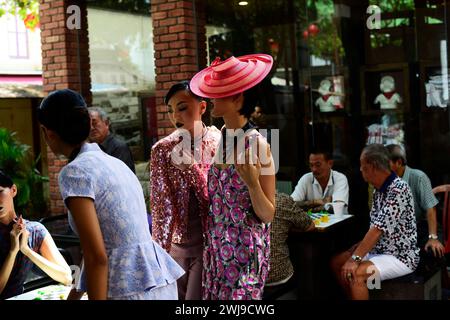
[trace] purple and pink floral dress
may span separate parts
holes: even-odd
[[[223,168],[212,165],[208,174],[208,190],[210,201],[210,207],[206,222],[205,243],[203,257],[204,268],[203,275],[203,300],[242,300],[261,299],[266,278],[268,274],[270,250],[270,224],[263,224],[256,215],[253,210],[248,189],[233,165]]]

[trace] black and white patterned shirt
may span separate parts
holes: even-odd
[[[384,232],[371,252],[373,254],[387,254],[395,256],[397,258],[412,270],[416,269],[419,262],[419,249],[417,246],[417,232],[414,208],[414,200],[410,189],[407,183],[392,173],[386,180],[380,189],[374,191],[372,208],[370,214],[370,227],[375,227]]]

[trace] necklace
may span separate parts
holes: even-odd
[[[191,149],[193,150],[198,143],[199,142],[203,142],[205,136],[208,131],[208,127],[202,122],[202,134],[201,136],[196,138],[195,135],[191,140]],[[195,130],[194,131],[195,133]]]

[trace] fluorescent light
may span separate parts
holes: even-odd
[[[249,5],[248,4],[248,2],[246,1],[240,1],[238,4],[238,5],[243,6]]]

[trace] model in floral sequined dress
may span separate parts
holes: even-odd
[[[202,298],[206,300],[240,300],[261,299],[265,282],[269,268],[270,244],[270,224],[275,214],[275,185],[274,164],[267,141],[248,120],[258,101],[258,87],[253,87],[268,74],[272,65],[272,57],[265,55],[252,55],[237,58],[232,57],[222,62],[216,60],[210,67],[195,75],[191,82],[191,89],[198,95],[211,98],[214,105],[211,114],[215,117],[223,117],[225,124],[222,133],[222,138],[215,160],[208,173],[208,188],[210,207],[206,221],[206,235],[204,253],[203,289]],[[242,129],[240,135],[236,129]],[[236,140],[232,135],[237,135]]]
[[[170,118],[178,129],[167,137],[158,141],[152,149],[151,160],[151,196],[152,236],[183,268],[187,273],[178,280],[178,291],[180,299],[192,300],[201,299],[201,286],[204,222],[208,209],[209,203],[207,191],[207,174],[213,159],[220,137],[220,132],[217,128],[204,126],[201,121],[201,116],[205,112],[206,102],[191,92],[187,80],[171,86],[165,98]]]

